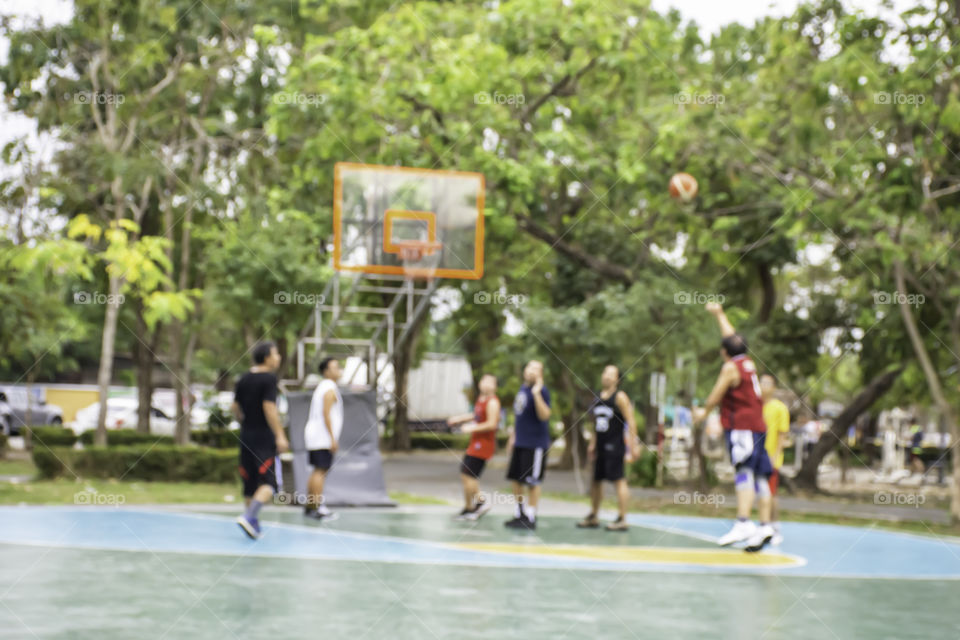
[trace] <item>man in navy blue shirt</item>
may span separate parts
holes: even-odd
[[[550,394],[543,381],[543,363],[532,359],[525,367],[523,373],[524,383],[518,392],[514,403],[515,425],[508,442],[508,449],[512,449],[507,476],[513,483],[513,490],[516,501],[515,517],[505,523],[506,527],[535,530],[536,512],[551,439],[548,421],[551,415]],[[524,501],[523,484],[528,487],[529,499]]]

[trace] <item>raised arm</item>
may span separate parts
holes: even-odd
[[[706,310],[716,318],[721,332],[722,337],[726,338],[735,334],[735,330],[726,315],[721,304],[714,302],[706,303]]]
[[[543,397],[543,379],[541,375],[533,386],[531,390],[537,416],[539,420],[544,421],[549,419],[551,415],[551,408]]]

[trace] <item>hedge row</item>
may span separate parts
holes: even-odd
[[[65,447],[34,447],[33,460],[41,478],[52,478],[73,474],[85,478],[122,478],[126,480],[207,482],[220,483],[235,481],[237,477],[237,452],[205,447],[180,447],[168,445],[138,445],[140,446],[88,447],[81,450]]]
[[[36,426],[28,427],[30,441],[34,447],[71,447],[77,442],[77,435],[70,429],[62,426],[54,425],[47,426]]]
[[[93,446],[96,430],[84,431],[78,438],[71,429],[58,426],[44,426],[42,427],[30,427],[32,441],[34,446],[55,447],[53,446],[72,447],[78,440],[85,446]],[[175,439],[171,436],[157,435],[141,432],[131,429],[107,430],[107,446],[162,445],[173,445]],[[191,441],[208,447],[223,448],[234,448],[238,446],[238,436],[236,432],[225,430],[204,431],[196,430],[191,432]]]
[[[175,442],[173,436],[166,436],[154,435],[130,429],[120,429],[116,430],[107,430],[107,446],[126,446],[150,444],[167,445],[171,445]],[[80,434],[79,440],[85,447],[93,445],[96,432],[95,430],[89,430]]]
[[[459,433],[414,432],[410,434],[412,449],[419,449],[436,450],[449,449],[456,451],[467,449],[471,435]],[[505,447],[507,442],[508,437],[506,433],[497,435],[497,446],[501,448]]]
[[[195,443],[204,446],[223,449],[227,448],[236,449],[239,445],[239,431],[224,430],[195,430],[191,432],[191,440]]]

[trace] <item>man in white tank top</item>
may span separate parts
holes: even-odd
[[[330,520],[336,516],[323,503],[323,492],[326,475],[331,467],[338,445],[343,423],[343,401],[337,385],[341,372],[340,364],[335,358],[327,357],[322,360],[319,366],[319,372],[324,377],[312,396],[308,419],[305,429],[305,444],[308,451],[309,462],[314,468],[308,482],[308,494],[305,509],[305,516],[319,520]]]

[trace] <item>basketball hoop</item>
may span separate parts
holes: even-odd
[[[334,170],[334,238],[333,261],[335,270],[394,276],[461,279],[478,279],[482,276],[484,251],[483,240],[485,183],[481,173],[345,163],[336,163]]]
[[[423,241],[404,241],[391,244],[392,252],[396,254],[403,262],[419,262],[425,256],[431,255],[443,247],[439,242]]]
[[[423,256],[423,251],[421,248],[409,246],[411,247],[401,247],[398,253],[401,260],[405,262],[419,262]]]

